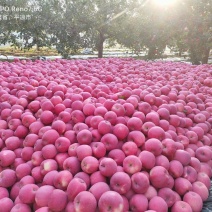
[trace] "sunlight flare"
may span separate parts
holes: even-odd
[[[167,6],[172,5],[175,3],[176,3],[177,0],[154,0],[154,3],[158,5],[163,7]]]

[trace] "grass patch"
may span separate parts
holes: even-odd
[[[44,56],[57,56],[59,55],[56,49],[51,48],[43,47],[38,50],[35,48],[29,49],[20,49],[12,47],[0,47],[0,55],[9,56],[16,56],[27,57]]]

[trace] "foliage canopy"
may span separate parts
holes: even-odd
[[[185,51],[189,52],[190,58],[193,64],[207,63],[210,50],[212,46],[212,4],[211,0],[183,0],[173,1],[173,4],[165,5],[154,4],[156,0],[52,0],[1,0],[0,7],[2,15],[0,15],[0,43],[4,44],[8,42],[19,48],[31,48],[35,45],[38,49],[45,46],[50,47],[55,46],[58,52],[67,58],[69,54],[77,52],[81,48],[92,48],[98,51],[98,57],[103,57],[103,47],[106,40],[111,43],[116,42],[137,52],[143,51],[147,51],[147,59],[153,59],[157,56],[160,57],[167,46],[181,53]]]

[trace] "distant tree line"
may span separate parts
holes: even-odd
[[[0,5],[0,44],[4,44],[8,42],[19,48],[31,49],[34,45],[38,48],[55,46],[58,52],[65,57],[76,52],[81,48],[92,48],[97,51],[100,59],[103,55],[103,48],[105,41],[112,44],[116,42],[136,52],[147,51],[146,58],[151,60],[162,55],[166,47],[173,49],[181,56],[183,52],[188,52],[191,60],[193,64],[204,64],[208,63],[209,54],[212,47],[212,4],[211,0],[178,0],[171,4],[164,6],[156,4],[156,0],[55,0],[1,0]]]

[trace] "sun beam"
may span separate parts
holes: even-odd
[[[165,7],[166,6],[172,5],[178,0],[153,0],[155,1],[153,2],[159,6]]]

